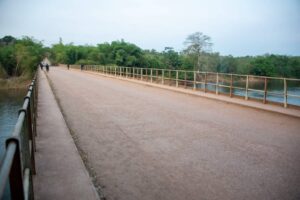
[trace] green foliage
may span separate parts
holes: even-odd
[[[295,77],[299,78],[300,73],[300,57],[291,57],[279,55],[275,55],[271,54],[272,55],[268,55],[256,57],[250,62],[250,74],[252,74],[264,76],[270,76],[289,77]]]
[[[205,71],[204,64],[209,58],[207,57],[207,53],[210,52],[212,46],[211,39],[209,36],[205,35],[201,32],[195,32],[187,37],[184,43],[184,44],[186,47],[183,52],[185,54],[189,56],[192,61],[194,66],[194,70],[196,70]],[[204,55],[204,59],[203,57]]]
[[[143,50],[134,44],[126,42],[123,40],[99,44],[95,46],[85,45],[63,44],[61,38],[59,42],[51,47],[43,47],[42,43],[28,37],[17,39],[11,36],[6,36],[0,39],[0,78],[25,74],[32,74],[35,70],[37,65],[44,57],[48,57],[53,64],[63,63],[68,64],[86,64],[113,65],[131,67],[163,68],[170,69],[198,70],[202,71],[245,74],[268,76],[291,77],[300,78],[300,56],[296,57],[277,55],[249,56],[242,57],[224,56],[209,51],[212,45],[210,41],[210,37],[199,33],[195,33],[187,37],[185,42],[186,48],[182,52],[178,52],[171,47],[166,47],[161,53],[154,50]]]
[[[165,50],[162,52],[164,60],[164,65],[168,67],[166,68],[173,69],[178,69],[181,64],[181,60],[179,56],[178,52],[174,51],[175,50],[171,47],[165,47]]]
[[[31,75],[35,70],[38,64],[44,56],[44,51],[42,43],[37,41],[32,38],[28,37],[24,37],[21,39],[16,39],[11,36],[6,36],[0,40],[0,63],[2,70],[4,70],[6,75],[10,76]]]
[[[0,79],[2,79],[7,78],[7,74],[5,70],[1,64],[0,62]]]

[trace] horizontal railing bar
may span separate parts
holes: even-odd
[[[31,83],[28,88],[27,94],[24,98],[23,104],[18,114],[18,118],[13,130],[10,136],[6,140],[6,150],[4,154],[4,157],[1,163],[0,174],[0,199],[4,196],[5,187],[9,184],[11,193],[10,194],[12,199],[24,199],[33,198],[33,191],[27,189],[28,192],[24,195],[24,189],[28,188],[32,188],[31,172],[30,170],[31,168],[35,169],[33,150],[34,144],[34,139],[36,132],[35,126],[36,120],[36,103],[35,98],[37,97],[36,84],[36,73]],[[24,178],[29,181],[23,182]],[[27,134],[24,137],[20,134]],[[29,150],[29,154],[25,153]],[[27,167],[27,169],[23,168]]]
[[[30,169],[28,168],[26,168],[24,172],[23,184],[24,192],[25,200],[28,200],[29,195],[30,175]]]
[[[300,79],[290,78],[251,75],[239,74],[234,74],[219,72],[196,71],[177,69],[170,69],[142,67],[130,67],[108,66],[92,65],[91,67],[87,67],[84,69],[94,71],[98,67],[100,72],[113,75],[132,79],[136,79],[153,83],[157,83],[165,85],[172,85],[178,87],[193,88],[193,90],[202,90],[211,92],[215,91],[217,96],[220,93],[229,93],[231,98],[235,94],[235,90],[241,90],[245,92],[238,95],[240,96],[244,96],[246,101],[250,96],[249,92],[254,92],[263,94],[263,97],[256,97],[259,99],[263,99],[263,103],[265,103],[269,95],[276,96],[284,96],[282,102],[286,108],[288,104],[287,97],[295,97],[300,98],[300,95],[289,94],[288,89],[287,89],[291,81],[300,83]],[[283,85],[283,92],[269,91],[268,86],[274,80]],[[260,84],[265,89],[260,89],[250,88],[254,82]],[[229,92],[220,90],[220,88],[228,88]],[[246,86],[233,86],[237,83]],[[277,102],[277,100],[267,100],[270,102]],[[201,87],[197,86],[201,83]],[[208,87],[213,85],[213,88]]]
[[[25,112],[20,112],[17,122],[14,129],[12,133],[12,136],[20,136],[20,135],[22,128],[25,118]]]
[[[0,171],[0,198],[2,198],[6,185],[10,172],[12,166],[14,155],[15,155],[17,146],[15,142],[11,140],[7,146],[6,151],[4,157],[2,161],[2,163]]]
[[[300,98],[300,95],[288,94],[287,95],[287,96],[292,97]]]

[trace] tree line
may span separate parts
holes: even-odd
[[[222,56],[217,52],[212,52],[212,43],[210,37],[200,32],[197,32],[188,36],[184,42],[184,50],[179,52],[170,47],[166,47],[163,51],[159,52],[155,50],[145,50],[134,44],[121,40],[114,41],[110,43],[104,43],[93,46],[89,45],[75,45],[72,43],[64,44],[60,38],[58,43],[48,47],[44,47],[42,43],[26,36],[20,40],[9,36],[0,39],[0,72],[4,73],[9,76],[20,75],[24,73],[33,72],[38,63],[46,56],[54,64],[62,63],[67,64],[85,64],[110,65],[130,67],[138,67],[176,69],[215,72],[243,74],[248,74],[266,76],[289,77],[300,78],[300,56],[292,56],[268,54],[257,56],[242,56],[244,57]]]
[[[6,36],[0,39],[0,78],[16,77],[21,76],[26,76],[30,77],[36,69],[37,64],[42,60],[45,54],[46,50],[42,43],[32,38],[28,37],[24,37],[21,39],[17,39],[11,36]]]

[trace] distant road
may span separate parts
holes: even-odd
[[[83,72],[52,67],[48,74],[68,124],[73,133],[85,159],[107,199],[136,200],[169,200],[229,199],[300,199],[300,119],[211,100],[187,95],[110,78],[88,74]]]

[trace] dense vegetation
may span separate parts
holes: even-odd
[[[223,56],[211,50],[212,45],[210,37],[198,32],[187,37],[184,43],[185,47],[182,52],[177,52],[171,47],[166,47],[161,53],[154,50],[144,50],[134,44],[126,42],[123,40],[99,44],[95,46],[84,45],[64,44],[61,40],[50,48],[43,47],[42,43],[28,37],[20,39],[16,39],[10,36],[0,39],[0,76],[18,76],[27,73],[32,73],[35,69],[38,63],[46,56],[51,60],[53,64],[63,63],[68,64],[89,64],[112,65],[132,67],[148,67],[157,68],[180,69],[219,72],[271,76],[300,78],[300,56],[291,56],[267,54],[260,56],[247,56],[243,57]]]
[[[42,43],[37,41],[32,38],[26,37],[21,38],[23,39],[17,39],[11,36],[4,36],[0,41],[0,78],[12,77],[24,76],[30,77],[35,70],[37,65],[42,59],[44,57],[45,49],[42,44]]]

